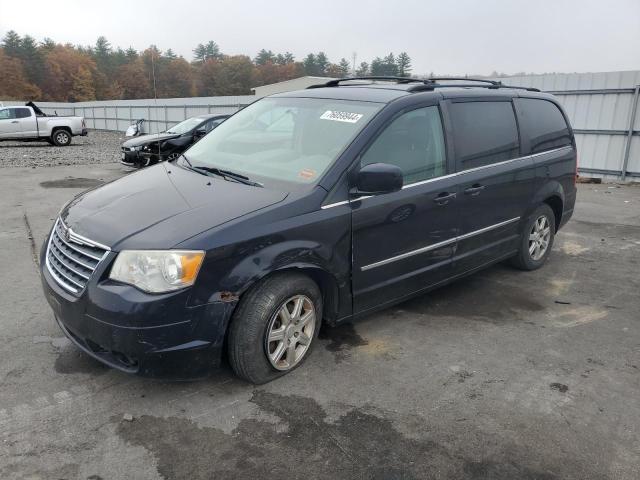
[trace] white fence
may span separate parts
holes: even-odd
[[[255,96],[228,96],[224,97],[204,97],[163,99],[119,100],[69,103],[49,102],[36,102],[45,113],[63,115],[75,115],[85,117],[87,127],[91,129],[98,129],[116,131],[125,131],[127,127],[137,119],[144,119],[143,129],[144,133],[155,133],[164,131],[173,125],[187,118],[203,114],[230,114],[260,98]],[[24,102],[5,101],[4,105],[24,104]]]
[[[640,179],[640,115],[637,111],[640,86],[640,71],[576,74],[553,74],[507,77],[496,79],[510,85],[533,87],[555,94],[566,109],[574,129],[578,146],[579,170],[584,175],[617,180]],[[145,118],[144,131],[152,133],[165,130],[170,126],[189,117],[205,113],[232,113],[259,98],[255,96],[231,96],[172,99],[121,100],[72,103],[58,103],[38,102],[39,106],[48,114],[56,111],[60,115],[80,115],[85,117],[89,128],[123,131],[136,119]],[[6,105],[20,102],[5,102]]]

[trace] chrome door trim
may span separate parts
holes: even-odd
[[[572,145],[568,145],[550,150],[508,160],[496,163],[473,168],[445,175],[424,180],[406,185],[403,185],[402,190],[446,179],[451,178],[469,173],[504,165],[515,162],[536,158],[545,155],[562,151],[568,149],[573,149]],[[372,197],[374,195],[366,195],[322,206],[321,209],[325,209],[348,204],[352,202],[359,201]]]
[[[462,240],[502,227],[520,220],[521,217],[516,217],[463,235],[462,235],[451,238],[447,240],[423,247],[422,248],[401,254],[361,267],[360,270],[365,271],[381,266],[397,261],[419,254],[434,250],[456,242]]]

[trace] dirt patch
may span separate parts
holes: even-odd
[[[40,186],[44,188],[92,188],[104,184],[104,181],[99,179],[82,178],[78,178],[68,177],[68,178],[56,180],[41,182]]]
[[[329,340],[326,344],[326,349],[335,354],[336,364],[347,358],[349,349],[356,347],[368,345],[368,342],[357,333],[354,327],[353,323],[343,323],[333,327],[326,327],[322,328],[319,334],[319,338],[323,340]]]
[[[450,453],[444,445],[425,438],[408,438],[396,429],[391,421],[359,408],[353,408],[333,422],[327,421],[327,414],[315,400],[306,397],[282,395],[255,390],[251,401],[264,412],[279,419],[277,424],[253,418],[242,420],[236,429],[228,434],[217,428],[199,426],[189,419],[172,417],[166,418],[143,416],[132,422],[119,421],[116,431],[119,436],[132,445],[145,447],[157,458],[158,472],[163,478],[207,479],[212,478],[305,478],[324,479],[349,478],[386,479],[450,478],[473,479],[555,479],[554,475],[518,464],[516,459],[522,456],[512,451],[504,462],[491,458],[480,460],[466,458],[462,455]],[[424,433],[430,430],[427,426],[423,426]]]

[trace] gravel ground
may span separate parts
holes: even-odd
[[[0,142],[0,167],[29,167],[63,165],[106,164],[118,162],[120,154],[120,145],[125,135],[121,132],[112,132],[96,130],[91,130],[86,137],[74,137],[70,146],[66,147],[60,147],[52,146],[45,142]]]

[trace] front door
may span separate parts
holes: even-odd
[[[404,172],[404,187],[401,191],[352,200],[352,231],[353,265],[352,284],[354,300],[354,313],[361,313],[424,289],[451,276],[451,263],[458,228],[456,179],[448,174],[444,139],[439,106],[433,105],[408,111],[396,117],[373,142],[361,157],[360,166],[375,163],[397,164]]]
[[[20,123],[15,114],[15,108],[2,108],[0,111],[0,138],[18,138],[21,134],[21,130]]]

